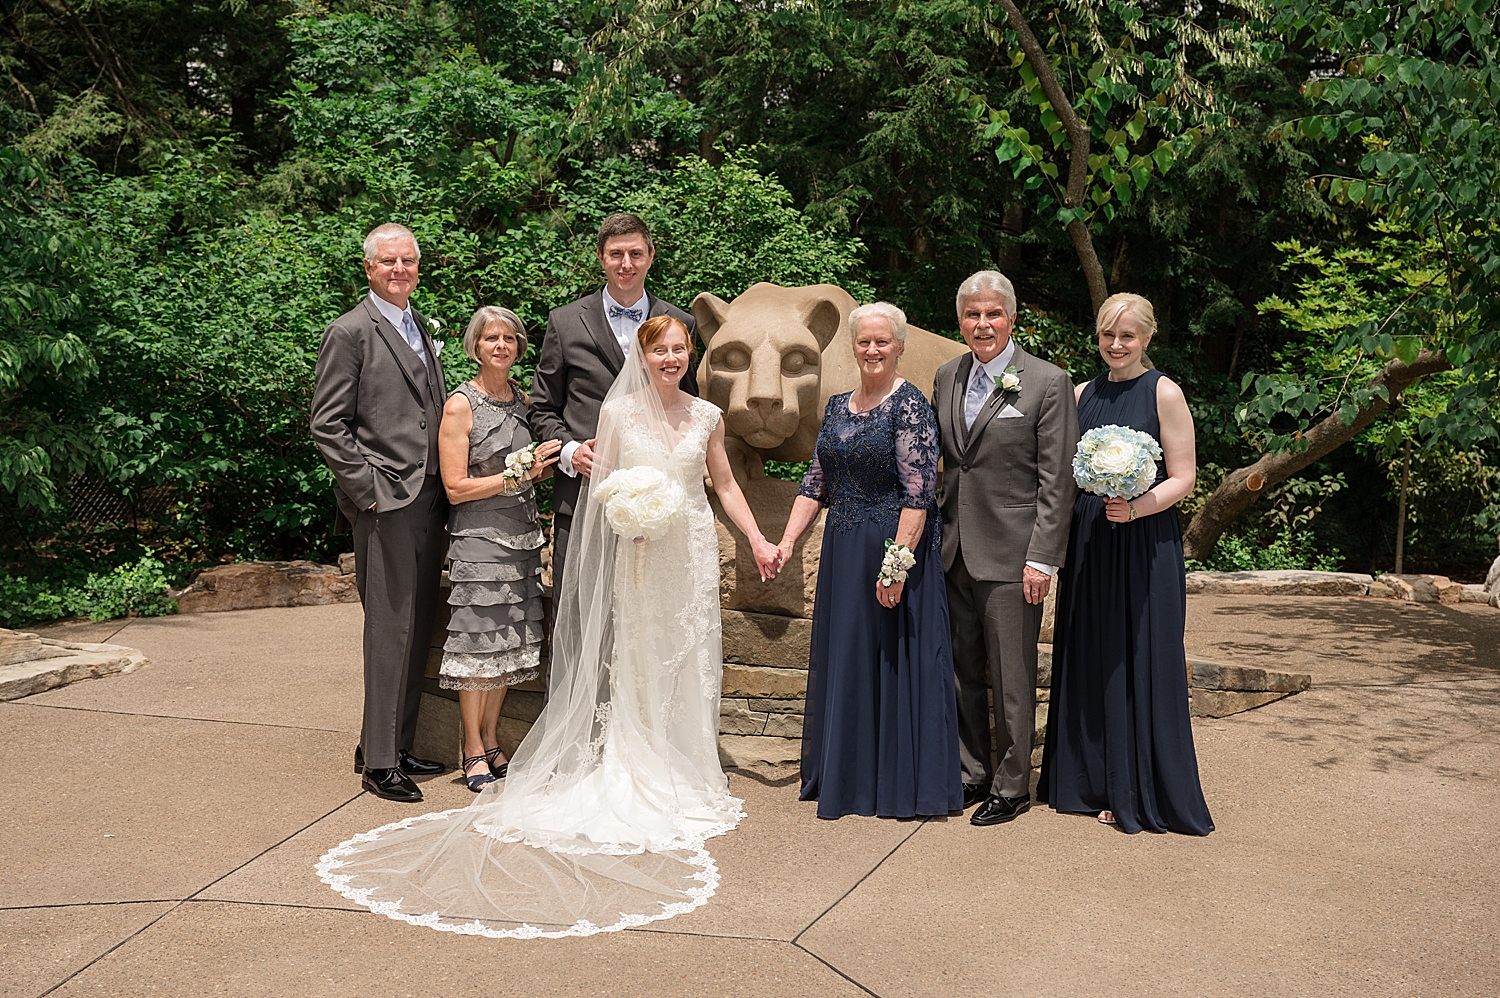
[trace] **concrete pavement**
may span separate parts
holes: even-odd
[[[1406,605],[1382,599],[1191,597],[1189,652],[1211,659],[1313,673],[1314,689],[1249,713],[1194,724],[1203,780],[1218,830],[1207,839],[1122,834],[1086,818],[1034,811],[1009,825],[979,830],[962,821],[817,820],[795,788],[730,774],[750,816],[736,831],[709,844],[723,875],[720,891],[703,909],[641,929],[578,940],[494,941],[415,928],[354,907],[319,882],[311,866],[331,844],[413,811],[363,794],[348,764],[359,716],[359,606],[350,605],[246,611],[94,624],[84,640],[133,645],[152,658],[148,668],[0,704],[7,806],[0,820],[0,995],[1028,995],[1492,995],[1500,991],[1500,783],[1500,613],[1486,607]],[[426,781],[427,810],[460,806],[472,798],[451,775]]]

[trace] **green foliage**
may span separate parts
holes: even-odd
[[[1346,486],[1342,475],[1324,475],[1319,478],[1292,478],[1271,489],[1261,502],[1265,504],[1264,512],[1255,520],[1237,524],[1239,531],[1226,534],[1219,539],[1210,558],[1205,561],[1189,560],[1187,569],[1217,571],[1287,570],[1338,571],[1342,566],[1342,558],[1338,551],[1319,544],[1314,532],[1314,526],[1327,501]],[[1190,517],[1199,508],[1225,472],[1223,468],[1210,465],[1200,469],[1200,478],[1193,495],[1181,504],[1184,515]]]
[[[166,596],[169,584],[163,563],[151,557],[143,557],[134,563],[121,565],[108,572],[89,573],[78,586],[59,586],[33,582],[0,572],[0,627],[16,628],[73,615],[85,615],[96,621],[128,616],[158,616],[173,612],[176,603]]]

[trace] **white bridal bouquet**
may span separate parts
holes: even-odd
[[[1073,472],[1076,482],[1083,491],[1099,496],[1129,500],[1141,496],[1153,486],[1156,473],[1156,461],[1161,459],[1163,453],[1159,444],[1150,434],[1113,424],[1092,428],[1081,436],[1073,462]]]
[[[606,477],[595,494],[595,498],[603,503],[606,517],[615,533],[639,542],[664,536],[686,504],[686,494],[681,485],[657,468],[645,466],[617,469]]]
[[[508,455],[505,460],[505,465],[501,475],[505,481],[520,483],[524,481],[537,460],[537,453],[538,443],[534,442],[529,445]]]

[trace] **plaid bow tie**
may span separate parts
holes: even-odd
[[[622,317],[626,317],[635,322],[640,322],[643,315],[642,309],[638,308],[628,308],[617,305],[610,305],[608,311],[609,318],[614,319]]]

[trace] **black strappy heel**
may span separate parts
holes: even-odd
[[[501,747],[499,746],[485,752],[485,759],[490,768],[494,779],[498,780],[506,777],[508,770],[508,761],[504,763],[500,764],[498,768],[495,765],[495,760],[502,752]]]
[[[469,775],[468,770],[471,765],[487,761],[485,754],[473,757],[467,757],[463,759],[464,780],[466,785],[471,792],[478,793],[487,785],[496,781],[496,776],[491,772]]]

